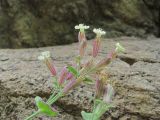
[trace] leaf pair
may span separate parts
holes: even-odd
[[[84,82],[87,84],[93,84],[93,80],[91,78],[87,77],[85,77]]]
[[[99,120],[99,116],[94,113],[88,113],[84,111],[82,111],[81,114],[84,120]]]
[[[75,77],[78,77],[80,75],[78,71],[73,67],[71,66],[67,66],[68,71],[72,73]]]
[[[110,105],[109,105],[105,102],[101,100],[97,100],[99,99],[95,100],[95,102],[93,112],[89,113],[88,113],[84,111],[81,112],[81,114],[84,120],[99,120],[102,115],[112,106]]]
[[[37,96],[36,96],[35,100],[36,102],[37,108],[38,106],[38,111],[40,111],[40,112],[45,114],[45,115],[53,117],[58,115],[58,113],[55,109],[51,108],[48,104],[43,101],[41,97]]]
[[[80,74],[76,69],[71,66],[68,66],[67,68],[69,72],[70,72],[76,77],[78,77]],[[84,82],[86,82],[88,84],[93,84],[93,80],[88,77],[85,77]]]

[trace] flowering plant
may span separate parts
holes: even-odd
[[[99,28],[100,29],[93,29],[93,32],[96,33],[96,37],[93,41],[93,45],[92,54],[89,59],[86,63],[82,63],[82,61],[85,57],[85,53],[87,45],[87,41],[85,33],[86,28],[87,30],[90,27],[83,24],[75,25],[75,29],[79,29],[78,37],[79,45],[79,54],[80,55],[76,56],[76,60],[73,64],[64,66],[60,72],[59,74],[58,74],[52,59],[49,51],[42,52],[38,59],[44,62],[47,66],[51,73],[52,74],[54,83],[53,82],[54,90],[53,92],[47,101],[45,103],[38,95],[35,99],[36,105],[38,109],[38,110],[24,120],[29,120],[39,114],[42,114],[53,117],[58,115],[58,111],[54,108],[52,106],[57,100],[64,96],[71,90],[82,83],[82,82],[87,84],[90,83],[95,83],[95,91],[96,93],[94,99],[94,106],[92,112],[88,113],[84,111],[80,112],[84,120],[99,120],[102,115],[111,107],[111,104],[112,98],[114,94],[114,90],[111,84],[106,84],[107,77],[103,75],[104,68],[114,59],[115,59],[118,53],[120,52],[124,52],[125,49],[118,43],[116,45],[116,49],[111,52],[103,59],[96,63],[95,60],[100,50],[101,40],[101,36],[106,34],[106,32]],[[95,76],[96,80],[92,80],[92,76]]]

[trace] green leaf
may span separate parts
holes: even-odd
[[[46,103],[38,96],[37,95],[35,99],[36,103],[36,104],[40,112],[44,113],[45,115],[54,117],[55,116],[58,114],[56,110],[54,110]]]
[[[97,113],[97,116],[101,117],[107,110],[110,110],[108,109],[112,106],[110,105],[105,102],[101,100],[97,99],[95,102],[95,106],[93,111],[96,115]]]
[[[106,103],[102,100],[98,99],[96,99],[94,103],[93,113],[92,111],[92,113],[88,113],[84,111],[81,112],[81,114],[84,120],[100,120],[100,118],[111,106]]]
[[[88,77],[85,77],[84,82],[88,84],[93,84],[93,80]]]
[[[96,99],[95,101],[95,105],[97,105],[103,102],[101,99]]]
[[[84,111],[82,111],[81,114],[84,120],[99,120],[99,116],[95,115],[97,114],[92,113],[88,113]]]
[[[67,66],[68,71],[72,73],[74,76],[78,77],[79,76],[79,72],[74,68],[71,66]]]
[[[125,49],[120,43],[116,43],[116,51],[119,52],[124,52],[125,50]]]

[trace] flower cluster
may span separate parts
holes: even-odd
[[[97,28],[93,29],[93,32],[96,33],[97,37],[101,37],[101,36],[106,34],[107,33],[100,28],[96,29]]]
[[[51,55],[49,51],[44,51],[46,52],[42,52],[40,56],[38,56],[38,59],[42,61],[43,61],[51,57]]]
[[[106,32],[99,28],[100,29],[93,29],[93,32],[96,33],[96,37],[94,41],[93,42],[93,49],[92,53],[93,57],[96,57],[97,56],[100,49],[101,40],[101,36],[106,34]]]
[[[125,50],[125,48],[122,48],[124,47],[119,44],[121,43],[116,43],[116,52],[124,52]]]
[[[49,51],[44,51],[46,52],[42,52],[40,56],[38,56],[38,60],[43,61],[47,66],[53,76],[56,76],[57,72],[56,74],[56,70],[55,67],[51,58],[51,55]]]
[[[93,41],[92,50],[92,54],[87,62],[83,63],[83,59],[85,58],[85,54],[87,46],[87,39],[85,34],[85,30],[89,29],[89,26],[87,26],[83,24],[75,25],[75,29],[79,29],[78,37],[79,43],[79,55],[77,55],[75,61],[71,64],[69,64],[65,66],[58,72],[57,71],[54,64],[49,51],[43,52],[41,54],[38,58],[40,60],[44,62],[50,71],[53,77],[53,93],[45,103],[38,95],[35,99],[36,104],[38,109],[38,111],[34,112],[32,115],[25,119],[25,120],[29,120],[33,118],[35,116],[41,113],[45,114],[45,115],[53,117],[57,115],[58,115],[58,111],[51,106],[53,104],[59,99],[63,96],[64,96],[71,90],[82,83],[82,82],[87,84],[94,83],[95,85],[95,91],[94,106],[92,112],[88,113],[84,111],[81,112],[82,116],[84,120],[99,120],[100,118],[111,106],[112,99],[114,95],[114,90],[111,84],[108,84],[107,81],[108,78],[106,74],[103,73],[104,69],[112,60],[116,58],[117,54],[121,52],[124,52],[126,50],[118,43],[116,44],[116,48],[110,52],[107,56],[97,62],[96,63],[96,59],[100,50],[101,42],[101,36],[106,34],[107,33],[100,28],[96,29],[93,29],[93,31],[96,35],[96,36]]]
[[[75,29],[79,29],[81,31],[79,32],[84,32],[85,29],[89,29],[89,26],[87,26],[83,24],[78,24],[80,25],[76,25],[75,28]]]

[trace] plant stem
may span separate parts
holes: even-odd
[[[37,111],[35,112],[31,115],[24,120],[30,120],[34,117],[40,113],[40,111]]]
[[[55,102],[61,97],[63,96],[62,92],[61,92],[57,93],[57,94],[54,98],[50,99],[51,100],[47,102],[49,106],[50,105],[51,105]]]
[[[55,93],[53,93],[49,98],[46,103],[50,103],[48,102],[53,99],[55,95]]]

